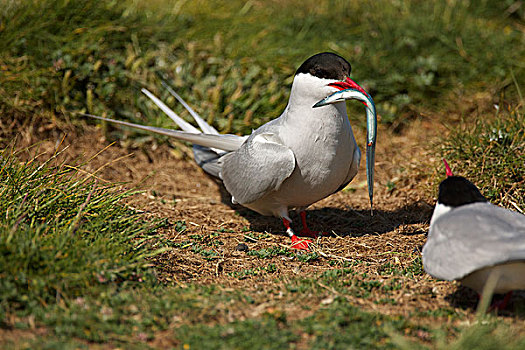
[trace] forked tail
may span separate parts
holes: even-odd
[[[213,176],[220,177],[220,166],[217,160],[226,153],[237,150],[245,141],[246,137],[229,134],[220,134],[214,127],[210,125],[193,110],[167,83],[163,82],[163,86],[186,108],[195,121],[199,126],[201,130],[186,121],[179,116],[158,98],[145,88],[141,91],[149,98],[180,127],[183,131],[142,125],[83,113],[82,115],[125,126],[136,128],[147,132],[160,134],[169,136],[180,140],[189,142],[193,144],[193,150],[196,163],[208,173]]]

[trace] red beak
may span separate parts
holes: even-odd
[[[369,96],[367,92],[359,85],[356,82],[349,78],[346,78],[345,81],[337,82],[328,84],[328,86],[334,87],[340,90],[350,89],[349,88],[355,89],[363,93],[367,96]]]
[[[446,160],[444,159],[443,158],[444,165],[445,163],[446,173],[447,177],[452,176],[453,176],[453,174]]]

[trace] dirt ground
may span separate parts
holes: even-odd
[[[352,265],[359,279],[387,284],[394,279],[402,286],[388,295],[392,302],[382,303],[384,295],[380,288],[373,288],[368,298],[344,295],[351,303],[364,309],[402,317],[413,316],[415,311],[429,315],[441,309],[453,310],[473,321],[477,302],[476,294],[453,282],[437,281],[424,273],[409,277],[389,274],[382,268],[388,263],[403,268],[417,262],[424,243],[438,185],[431,182],[442,179],[439,158],[431,153],[432,145],[447,129],[431,117],[423,116],[400,133],[393,133],[383,126],[379,128],[376,157],[375,204],[374,216],[370,213],[363,158],[358,176],[350,183],[349,188],[314,204],[308,209],[308,219],[311,229],[329,232],[329,236],[316,239],[314,251],[321,257],[313,261],[303,262],[283,256],[262,259],[236,249],[240,243],[247,244],[249,251],[289,246],[290,242],[279,219],[262,216],[241,207],[232,207],[226,194],[219,184],[204,173],[192,160],[191,147],[175,142],[175,148],[152,141],[139,145],[130,140],[108,141],[100,128],[86,125],[82,135],[70,129],[60,143],[63,134],[59,132],[25,153],[28,158],[38,152],[52,152],[55,148],[65,149],[61,155],[70,161],[79,158],[91,159],[81,170],[96,175],[100,180],[124,182],[124,188],[138,188],[145,191],[129,199],[129,205],[154,217],[167,218],[171,224],[184,220],[188,229],[180,233],[172,226],[158,233],[174,243],[183,243],[192,235],[206,236],[215,232],[220,232],[214,239],[222,243],[213,247],[217,257],[208,259],[188,249],[174,249],[155,261],[161,280],[183,286],[190,284],[219,284],[226,290],[240,289],[251,296],[256,302],[241,308],[228,310],[228,321],[243,319],[279,309],[286,312],[290,319],[302,318],[341,294],[320,282],[314,287],[321,292],[313,293],[303,300],[291,300],[282,292],[291,281],[301,277],[313,277],[325,271],[343,266],[344,262],[359,262]],[[19,145],[28,145],[38,141],[38,130],[27,130],[19,135]],[[275,271],[236,278],[234,273],[265,268],[270,264],[275,264]],[[522,323],[512,311],[501,311],[500,316]],[[364,132],[355,129],[358,145],[365,140]],[[510,310],[513,303],[523,303],[524,297],[518,293],[511,301]],[[447,322],[447,316],[435,313],[440,321]],[[299,216],[292,216],[294,223],[299,228]],[[420,322],[436,321],[424,318]]]

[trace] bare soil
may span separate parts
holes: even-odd
[[[401,288],[388,292],[389,302],[384,302],[385,294],[380,288],[373,289],[367,298],[344,295],[351,303],[364,309],[401,317],[411,317],[423,323],[458,322],[436,312],[441,309],[454,310],[464,320],[473,320],[478,299],[476,294],[454,282],[438,281],[424,273],[410,277],[387,273],[383,268],[387,262],[401,268],[408,267],[420,258],[420,251],[425,241],[436,193],[437,183],[442,177],[439,159],[431,153],[433,144],[448,131],[433,118],[424,116],[412,122],[411,127],[396,134],[382,126],[378,133],[374,216],[370,212],[363,159],[360,171],[348,188],[314,204],[308,209],[308,219],[311,229],[329,232],[329,236],[316,239],[314,249],[321,258],[306,262],[281,256],[263,259],[235,249],[241,243],[245,243],[250,251],[290,245],[279,219],[261,216],[245,208],[230,205],[228,195],[219,183],[205,174],[193,161],[190,147],[181,143],[157,144],[154,140],[138,145],[132,141],[122,140],[110,143],[99,128],[88,125],[80,135],[71,128],[61,141],[60,133],[53,135],[53,140],[40,141],[37,130],[22,132],[17,140],[21,146],[41,141],[40,145],[25,152],[26,156],[67,148],[61,153],[70,163],[79,158],[90,160],[81,170],[98,177],[100,181],[123,182],[123,188],[137,188],[145,191],[129,199],[128,204],[154,217],[167,218],[170,222],[185,221],[187,229],[180,234],[173,226],[158,233],[174,243],[185,243],[192,234],[208,237],[210,233],[220,232],[213,240],[221,242],[212,247],[218,256],[210,260],[188,249],[174,249],[154,261],[161,280],[182,286],[193,284],[216,284],[227,290],[240,290],[253,298],[254,302],[235,309],[226,305],[216,307],[229,309],[220,316],[225,322],[253,317],[266,312],[286,312],[289,319],[306,317],[341,294],[319,281],[309,297],[298,300],[283,292],[289,284],[303,277],[312,277],[331,269],[341,268],[345,261],[356,262],[351,268],[358,273],[352,277],[364,282],[399,283]],[[523,323],[513,310],[513,304],[524,304],[524,294],[516,294],[508,310],[500,311],[500,316]],[[270,273],[250,274],[238,279],[238,273],[245,271],[259,271],[274,263],[276,269]],[[356,130],[356,138],[361,145],[366,136],[362,131]],[[300,228],[298,215],[293,224]]]

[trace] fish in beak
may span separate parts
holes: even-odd
[[[315,108],[354,99],[362,102],[366,105],[367,129],[366,164],[367,179],[371,210],[373,209],[373,186],[374,172],[375,154],[377,127],[377,115],[374,102],[371,96],[359,85],[349,78],[344,81],[327,84],[330,86],[334,87],[339,90],[335,92],[317,103],[313,107]]]

